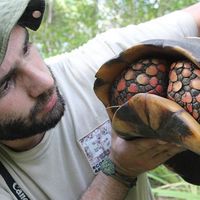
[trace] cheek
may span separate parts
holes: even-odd
[[[30,111],[34,104],[23,92],[15,91],[10,91],[7,95],[2,98],[0,98],[0,120],[11,118],[13,118],[13,116],[18,117],[26,117],[29,115]]]

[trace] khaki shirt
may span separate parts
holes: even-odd
[[[23,189],[30,199],[35,200],[78,200],[87,189],[98,171],[102,159],[109,153],[111,128],[105,108],[95,95],[93,91],[94,76],[99,67],[106,61],[117,55],[122,51],[140,41],[155,38],[178,38],[186,36],[197,36],[198,31],[195,23],[193,19],[189,14],[182,12],[176,12],[166,16],[138,25],[131,25],[127,27],[119,29],[113,29],[99,35],[84,45],[70,52],[48,59],[47,63],[51,68],[56,78],[58,86],[66,102],[66,110],[64,116],[56,127],[46,133],[42,141],[31,150],[19,153],[11,151],[3,146],[0,147],[0,159],[5,166],[16,181]],[[137,186],[130,190],[126,200],[153,200],[150,190],[149,183],[145,174],[139,176]],[[16,199],[13,195],[2,178],[0,176],[0,200]]]

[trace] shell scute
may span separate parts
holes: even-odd
[[[100,99],[107,109],[108,114],[112,122],[112,126],[116,133],[121,137],[128,140],[141,137],[150,138],[156,138],[181,145],[188,150],[173,157],[164,164],[180,175],[187,181],[194,184],[200,184],[200,177],[199,173],[200,163],[200,73],[200,39],[196,38],[184,38],[177,40],[173,40],[155,39],[142,42],[124,51],[116,58],[112,59],[104,64],[96,74],[96,80],[94,86],[94,90],[98,98]],[[190,173],[184,163],[191,160],[191,165],[197,165]]]

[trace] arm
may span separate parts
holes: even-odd
[[[182,9],[152,20],[136,25],[130,25],[126,27],[121,28],[111,29],[104,33],[100,35],[101,40],[108,45],[113,52],[117,55],[122,51],[133,46],[133,45],[145,40],[156,39],[178,39],[184,37],[195,37],[199,36],[200,22],[200,3],[191,6],[187,8]]]
[[[104,200],[123,200],[126,196],[129,190],[123,184],[108,176],[107,176],[101,172],[95,177],[95,178],[92,183],[89,187],[85,194],[82,196],[81,200]]]
[[[74,58],[78,57],[83,58],[81,62],[87,61],[87,64],[84,73],[88,75],[91,74],[90,80],[93,80],[96,72],[100,66],[108,60],[116,56],[122,51],[133,46],[133,45],[145,40],[162,38],[163,39],[178,39],[182,37],[193,37],[198,36],[198,32],[200,20],[197,19],[200,18],[200,13],[198,7],[200,7],[200,3],[196,4],[190,8],[186,8],[181,11],[174,12],[172,13],[144,23],[136,25],[130,25],[126,27],[120,28],[111,29],[103,33],[99,34],[95,37],[87,42],[87,43],[71,52],[67,59],[67,66],[69,62],[73,64],[73,68],[75,67],[79,68],[80,66]],[[51,63],[58,62],[57,59],[52,59]],[[61,59],[65,59],[65,54]]]
[[[142,173],[152,169],[158,166],[179,152],[183,150],[175,145],[166,143],[167,144],[160,144],[160,141],[151,139],[143,139],[132,141],[126,141],[114,135],[112,142],[112,147],[110,156],[114,162],[121,170],[124,174],[128,176],[135,177]],[[185,17],[190,19],[186,22],[181,22],[180,14],[178,19],[173,21],[172,24],[168,23],[165,27],[165,22],[169,19],[164,17],[160,20],[157,20],[149,22],[133,27],[133,31],[128,34],[124,34],[133,38],[128,41],[124,39],[123,35],[123,29],[120,30],[121,34],[122,35],[118,34],[115,38],[114,31],[110,33],[114,34],[104,34],[103,36],[105,43],[109,45],[116,54],[119,49],[114,50],[113,45],[117,44],[121,49],[121,50],[130,44],[132,39],[132,44],[139,41],[159,37],[169,38],[188,36],[197,36],[197,28],[199,31],[199,21],[200,13],[197,12],[199,8],[200,4],[195,5],[190,7],[183,10],[185,12],[190,14]],[[93,181],[86,192],[82,196],[81,200],[89,200],[94,198],[98,200],[102,199],[107,200],[113,199],[114,200],[121,200],[125,198],[129,190],[125,185],[111,177],[107,176],[100,172]],[[192,22],[192,26],[193,30],[191,32],[187,27],[191,24],[188,22]],[[152,32],[145,28],[147,27],[151,28]],[[155,30],[155,27],[158,27],[159,31]],[[196,14],[194,14],[194,10],[196,10]],[[151,27],[154,23],[154,28]],[[114,36],[111,39],[110,35]],[[178,23],[180,26],[176,27]]]
[[[152,139],[140,139],[132,141],[126,141],[122,139],[115,135],[113,137],[111,153],[110,156],[114,162],[120,170],[124,174],[131,177],[136,177],[140,174],[156,167],[167,160],[174,155],[183,150],[179,147],[173,144],[165,143],[158,140]],[[107,176],[101,172],[96,176],[96,177],[86,192],[80,200],[93,200],[95,195],[95,200],[111,200],[109,199],[116,200],[123,200],[126,196],[129,190],[125,185],[109,176]]]
[[[195,4],[184,9],[182,10],[190,14],[194,19],[196,23],[198,30],[199,35],[197,36],[200,36],[200,3],[196,3],[198,4]]]

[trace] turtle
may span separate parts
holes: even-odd
[[[127,140],[131,140],[141,138],[156,138],[165,141],[175,143],[184,147],[184,151],[172,157],[164,163],[165,166],[179,175],[186,181],[195,185],[200,185],[200,91],[200,39],[196,37],[187,37],[176,39],[153,39],[140,42],[122,52],[117,56],[107,61],[100,67],[95,76],[94,91],[96,95],[106,108],[109,117],[114,131],[121,137]]]

